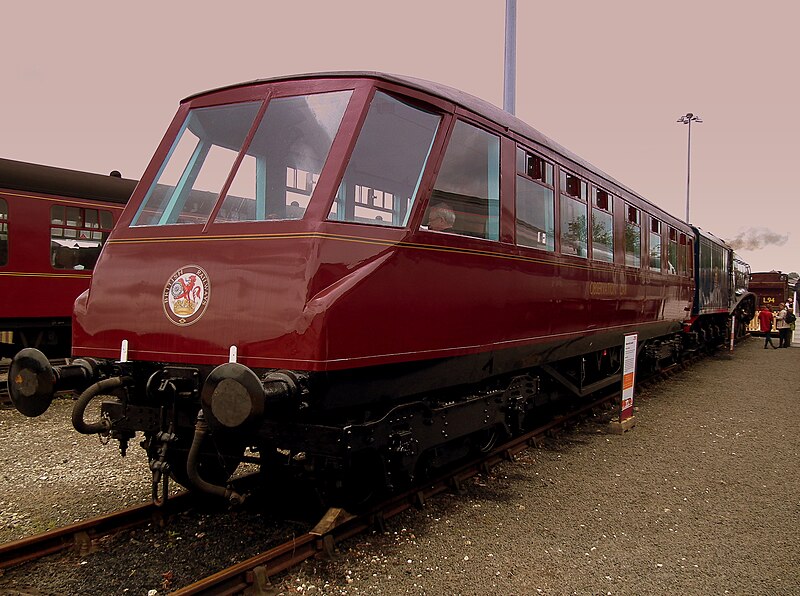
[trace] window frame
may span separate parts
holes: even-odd
[[[660,273],[664,273],[664,265],[663,261],[664,251],[663,232],[665,223],[653,215],[648,214],[650,222],[648,229],[648,270],[651,272]],[[654,255],[652,243],[654,237],[658,239],[659,244],[657,257],[658,261],[658,267],[654,266],[653,259]]]
[[[49,226],[51,247],[50,252],[50,265],[53,270],[58,271],[81,270],[92,271],[96,264],[96,257],[90,266],[80,266],[79,262],[74,265],[61,267],[56,266],[57,255],[52,243],[61,240],[65,242],[71,240],[80,241],[81,232],[87,232],[89,236],[82,240],[99,243],[97,257],[114,229],[114,212],[100,204],[92,207],[62,203],[55,203],[50,206],[49,214],[50,220]],[[67,209],[77,209],[80,217],[79,225],[67,225]],[[96,227],[92,227],[87,223],[86,212],[96,212]],[[56,212],[58,208],[62,209],[60,224],[56,222]],[[54,228],[63,231],[61,236],[53,235]],[[74,231],[74,236],[66,234],[66,230]],[[110,220],[110,226],[104,225],[104,220]],[[99,234],[100,238],[92,237]]]
[[[680,268],[680,261],[679,250],[680,252],[679,237],[680,235],[676,227],[668,226],[667,232],[666,261],[666,273],[670,275],[678,275]],[[675,263],[672,263],[671,258],[673,244],[674,246]]]
[[[429,161],[423,174],[421,188],[424,186],[428,189],[425,205],[420,202],[417,217],[412,217],[409,222],[413,229],[424,233],[428,232],[497,243],[502,243],[502,221],[504,199],[503,176],[503,148],[505,135],[494,126],[487,126],[482,118],[476,118],[474,114],[456,108],[448,122],[445,114],[440,126],[441,144],[438,143],[439,134],[432,145],[431,153],[437,152],[438,157],[434,163]],[[454,135],[459,123],[491,136],[497,140],[497,166],[495,186],[496,201],[487,190],[487,203],[486,226],[494,219],[494,237],[488,232],[483,236],[451,230],[440,231],[427,229],[426,224],[431,209],[438,204],[439,198],[434,196],[438,180]],[[495,204],[495,213],[492,209],[493,200]],[[428,185],[424,185],[427,177]],[[414,209],[418,208],[416,203]]]
[[[0,236],[4,236],[4,239],[0,239],[0,245],[4,245],[3,249],[0,253],[0,261],[0,267],[4,267],[8,265],[10,260],[10,216],[9,203],[4,197],[0,196]]]
[[[556,245],[558,254],[585,259],[589,258],[590,235],[589,216],[589,183],[587,179],[575,173],[569,169],[559,164],[558,171],[558,188],[557,192],[558,202],[557,229],[558,241]],[[580,232],[586,235],[583,242],[584,255],[568,253],[564,251],[565,244],[564,239],[564,227],[563,199],[574,201],[584,205],[584,228],[579,232],[578,241],[580,241]],[[569,178],[577,181],[577,188],[570,188]],[[570,191],[577,190],[576,194]]]
[[[589,250],[592,260],[612,264],[616,263],[616,242],[614,210],[615,195],[601,187],[592,184],[590,191],[591,197],[589,213],[589,232],[588,236],[589,242]],[[611,260],[599,259],[595,256],[594,237],[595,230],[594,219],[594,214],[595,210],[609,215],[611,223],[610,229],[611,237]],[[605,194],[607,207],[603,208],[598,205],[599,199],[599,193]]]
[[[623,226],[624,234],[623,245],[624,265],[631,268],[642,269],[642,236],[641,223],[643,211],[638,207],[627,201],[623,201],[625,208],[621,217],[624,217]],[[628,253],[628,244],[627,239],[628,231],[628,226],[633,226],[638,230],[639,248],[639,252],[636,264],[630,264],[628,261],[628,255],[633,253]],[[635,218],[631,219],[631,214],[635,214]]]
[[[550,253],[556,252],[556,179],[557,170],[556,163],[519,142],[514,142],[514,194],[513,198],[514,208],[513,233],[513,242],[515,246]],[[517,208],[519,203],[518,182],[519,178],[537,185],[550,192],[550,211],[552,229],[550,230],[551,240],[548,244],[546,235],[549,231],[544,229],[545,238],[544,247],[522,244],[519,241],[518,229],[519,221]],[[532,160],[536,160],[540,165],[539,177],[534,177],[530,165]],[[519,162],[520,152],[525,160],[523,172]],[[549,172],[549,184],[546,177]]]
[[[358,109],[358,123],[350,129],[346,129],[349,108],[345,112],[339,131],[330,148],[327,160],[320,175],[320,182],[331,174],[326,174],[329,161],[335,157],[340,160],[335,179],[336,184],[329,200],[325,202],[326,208],[321,220],[326,223],[370,226],[390,230],[410,230],[417,220],[416,211],[423,202],[430,186],[426,184],[433,169],[433,157],[438,156],[442,150],[441,145],[443,136],[447,136],[452,123],[447,112],[438,104],[395,90],[391,86],[375,85],[366,96]],[[406,211],[405,222],[401,224],[381,223],[366,220],[344,219],[332,216],[333,208],[343,203],[341,196],[342,185],[364,129],[375,98],[379,93],[394,101],[424,113],[435,116],[439,119],[417,179],[417,183]],[[358,194],[365,194],[370,197],[375,196],[374,191],[380,191],[385,200],[385,194],[390,194],[392,203],[403,200],[385,189],[376,189],[361,185],[353,185],[359,189]],[[349,143],[346,152],[342,155],[333,152],[340,148],[336,145],[344,131]],[[366,205],[353,196],[353,208]],[[354,93],[351,102],[358,99]]]

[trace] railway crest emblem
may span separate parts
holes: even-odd
[[[207,307],[210,296],[210,283],[208,275],[205,270],[196,265],[186,265],[174,272],[165,285],[162,296],[165,315],[172,323],[181,327],[191,325],[201,318]]]

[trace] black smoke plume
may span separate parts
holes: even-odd
[[[727,242],[733,249],[756,250],[761,249],[770,245],[781,246],[788,242],[789,234],[782,235],[765,228],[752,227],[741,232],[736,236]]]

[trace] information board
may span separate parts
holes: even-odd
[[[623,377],[621,402],[620,423],[633,416],[633,405],[635,378],[636,359],[637,351],[638,334],[625,335],[623,366]]]

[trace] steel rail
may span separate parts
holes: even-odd
[[[605,389],[600,397],[568,413],[556,417],[535,429],[508,441],[482,457],[466,463],[421,486],[395,495],[364,513],[353,515],[341,509],[331,509],[314,529],[285,543],[172,592],[173,596],[206,595],[230,595],[243,593],[260,594],[272,593],[270,578],[315,556],[333,557],[336,544],[376,527],[382,528],[385,521],[413,507],[421,508],[429,498],[449,490],[463,491],[463,482],[481,473],[486,473],[501,461],[513,461],[516,455],[531,446],[537,446],[541,438],[567,426],[602,407],[620,395],[620,388],[616,384],[611,388]],[[664,379],[706,355],[697,354],[640,378],[638,386]]]
[[[311,531],[244,561],[172,592],[176,596],[185,596],[201,594],[238,594],[250,588],[257,594],[265,592],[270,586],[270,578],[312,557],[319,555],[333,557],[335,544],[362,533],[377,526],[382,527],[384,521],[397,515],[412,507],[422,507],[429,498],[449,490],[461,491],[463,482],[505,460],[513,460],[515,455],[537,442],[543,436],[581,417],[612,399],[614,392],[555,419],[498,447],[483,457],[462,465],[420,487],[416,487],[392,497],[375,507],[361,514],[353,515],[341,509],[330,509],[323,520]]]
[[[162,524],[168,516],[184,510],[193,502],[190,493],[184,492],[171,497],[165,507],[158,507],[151,503],[139,505],[97,517],[0,545],[0,569],[4,569],[59,552],[73,546],[81,550],[89,550],[93,540],[103,536],[140,526],[152,521]]]

